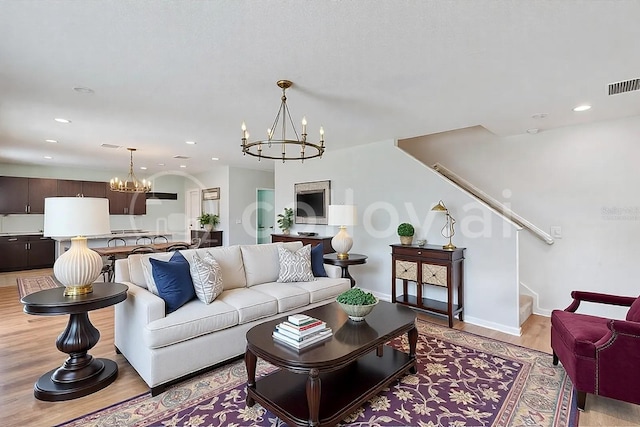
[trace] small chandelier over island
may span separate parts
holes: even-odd
[[[148,193],[151,189],[151,182],[144,179],[141,182],[137,179],[133,171],[133,153],[137,150],[134,148],[127,148],[130,152],[130,166],[129,173],[123,182],[117,177],[110,179],[110,191],[130,193]]]
[[[288,160],[304,160],[318,157],[321,158],[325,150],[324,141],[324,128],[321,126],[319,131],[320,135],[320,140],[317,144],[307,141],[307,121],[305,116],[302,120],[302,131],[301,136],[299,136],[292,119],[286,102],[287,98],[285,93],[286,89],[294,84],[288,80],[279,80],[276,85],[282,89],[281,104],[272,126],[267,129],[267,139],[248,142],[250,136],[245,123],[243,122],[241,127],[242,133],[242,149],[243,155],[248,155],[256,157],[260,160],[263,158],[267,159],[280,160],[284,162]],[[286,134],[287,130],[287,117],[289,121],[292,132],[295,136],[295,139],[287,138]],[[281,128],[281,134],[280,139],[274,139],[274,132],[279,125]],[[297,150],[292,154],[291,150],[287,153],[287,147]],[[279,123],[281,118],[281,126]],[[307,152],[309,149],[311,153]]]

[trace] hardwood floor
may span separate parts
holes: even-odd
[[[33,397],[33,385],[42,374],[60,365],[66,356],[55,348],[55,341],[66,325],[68,316],[34,316],[23,313],[15,281],[19,275],[34,275],[50,274],[50,270],[40,270],[36,274],[32,272],[0,273],[0,317],[2,321],[0,334],[0,426],[51,426],[103,408],[147,391],[146,385],[123,357],[115,353],[113,345],[113,306],[90,313],[91,321],[101,333],[100,342],[89,352],[95,357],[104,357],[117,361],[119,368],[119,375],[116,381],[106,388],[88,396],[73,400],[60,402],[42,402]],[[595,396],[587,396],[587,412],[580,414],[580,426],[640,426],[640,406],[620,402]],[[517,337],[456,321],[455,328],[550,353],[550,326],[548,318],[534,315],[525,323],[523,336]],[[426,319],[445,324],[443,319],[420,314]]]

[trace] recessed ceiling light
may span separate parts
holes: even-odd
[[[212,157],[211,160],[216,161],[218,161],[220,159],[216,157]]]
[[[573,111],[577,112],[581,112],[586,111],[590,109],[591,109],[591,105],[583,104],[585,105],[580,105],[573,108]]]
[[[188,166],[184,165],[180,165],[180,168],[185,168]]]
[[[52,143],[58,143],[58,141],[53,139],[46,139],[45,142]]]
[[[44,156],[45,159],[53,159],[53,157],[51,156]]]
[[[185,141],[186,144],[190,145],[194,145],[197,143],[194,141]]]
[[[79,93],[86,94],[92,94],[95,92],[91,89],[86,87],[74,87],[73,90]]]
[[[165,163],[158,163],[158,166],[165,166]]]
[[[61,118],[55,118],[54,120],[57,122],[61,123],[65,123],[66,124],[71,123],[71,121],[67,119]]]
[[[147,170],[147,167],[145,166],[141,166],[140,169],[143,170]]]

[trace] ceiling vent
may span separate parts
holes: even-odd
[[[190,157],[182,155],[176,155],[172,157],[175,159],[190,159]]]
[[[640,78],[636,78],[638,79],[633,79],[625,81],[613,83],[609,84],[608,89],[609,87],[609,95],[612,95],[639,90],[640,90]]]
[[[106,148],[116,149],[121,147],[121,146],[110,144],[103,143],[102,145],[101,143],[101,147]]]

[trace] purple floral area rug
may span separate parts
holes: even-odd
[[[417,319],[419,335],[417,349],[417,373],[402,377],[343,420],[342,426],[553,426],[557,427],[577,426],[578,417],[571,383],[562,366],[553,366],[551,355],[449,328]],[[245,391],[246,373],[243,362],[239,361],[178,385],[156,397],[145,394],[68,422],[61,426],[229,426],[286,426],[284,422],[258,404],[250,408],[245,405]],[[276,368],[259,360],[257,372],[258,377],[271,374]],[[403,336],[392,340],[389,345],[408,351],[407,337]]]

